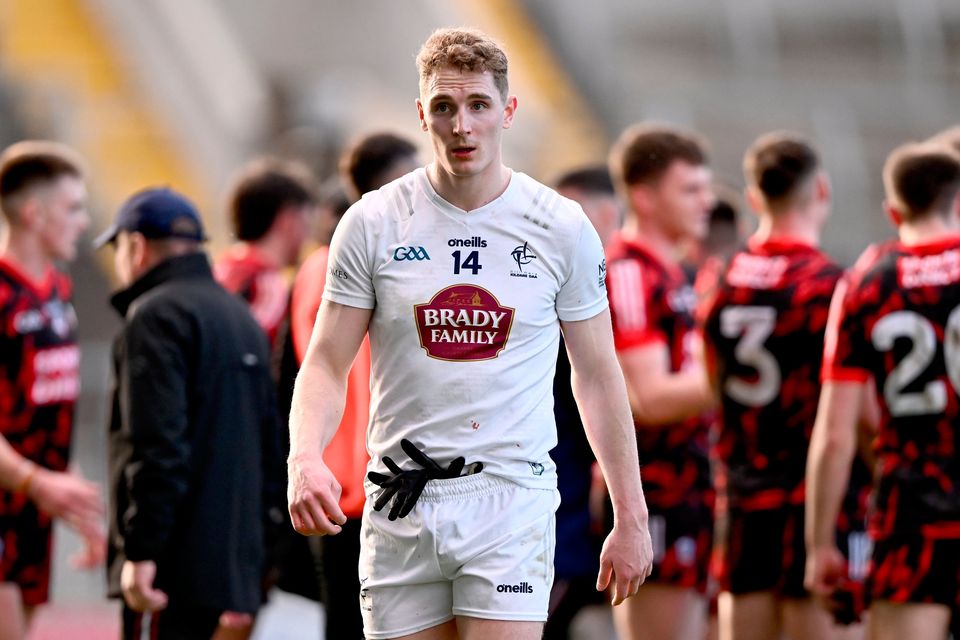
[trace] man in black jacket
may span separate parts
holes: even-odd
[[[241,301],[215,283],[202,243],[205,238],[200,218],[191,202],[169,189],[148,189],[132,196],[122,207],[112,227],[98,239],[98,245],[113,243],[117,276],[125,287],[110,300],[127,322],[114,344],[115,387],[110,433],[112,507],[108,560],[110,595],[124,597],[124,638],[138,638],[148,624],[158,638],[210,638],[224,612],[235,619],[255,612],[261,601],[265,520],[277,488],[282,506],[282,467],[277,457],[275,402],[265,337]]]

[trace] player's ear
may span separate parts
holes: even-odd
[[[748,186],[744,188],[744,196],[749,208],[754,214],[758,214],[764,210],[764,200],[760,192],[756,187],[748,185]]]
[[[817,200],[821,202],[830,202],[832,195],[832,188],[829,179],[825,171],[819,171],[815,180],[815,195]]]
[[[15,212],[15,219],[19,225],[25,228],[30,228],[34,227],[39,223],[43,216],[42,203],[39,197],[35,194],[30,194],[21,201]]]
[[[518,103],[516,96],[512,95],[507,97],[504,108],[503,126],[504,130],[510,128],[517,109]]]
[[[424,110],[421,99],[417,98],[415,102],[417,107],[421,128],[425,132],[429,130],[425,121]]]
[[[636,213],[645,215],[652,209],[652,193],[650,188],[643,184],[627,185],[627,193],[630,209]]]
[[[903,215],[892,203],[887,200],[885,200],[883,204],[884,210],[894,226],[898,228],[903,221]]]

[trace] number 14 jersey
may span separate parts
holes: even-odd
[[[600,239],[578,205],[525,175],[514,171],[503,195],[468,213],[443,200],[432,187],[424,169],[419,169],[363,197],[347,212],[332,241],[324,298],[347,306],[373,309],[369,330],[371,349],[371,414],[367,442],[373,469],[384,470],[381,458],[387,454],[402,466],[410,466],[398,443],[406,437],[443,465],[458,456],[484,463],[484,470],[534,488],[555,488],[557,472],[547,453],[557,444],[552,392],[559,337],[559,322],[589,319],[606,310],[605,265]]]
[[[960,537],[960,345],[960,236],[951,236],[934,243],[907,246],[893,241],[869,248],[838,288],[825,348],[824,377],[829,380],[867,382],[872,378],[880,401],[881,417],[879,434],[874,445],[878,458],[869,528],[875,539],[894,533],[920,533],[934,537]]]

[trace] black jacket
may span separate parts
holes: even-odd
[[[267,513],[282,504],[283,468],[278,452],[275,400],[266,338],[242,301],[221,288],[214,280],[206,254],[199,253],[167,259],[111,299],[112,304],[126,319],[126,325],[114,343],[115,386],[110,427],[110,482],[112,502],[107,576],[111,595],[118,596],[120,571],[124,560],[154,560],[159,568],[155,586],[167,592],[171,601],[226,610],[254,612],[261,602]]]

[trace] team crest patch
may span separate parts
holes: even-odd
[[[505,347],[511,330],[515,309],[501,305],[495,296],[484,288],[475,285],[461,284],[448,287],[436,293],[428,303],[415,305],[414,310],[421,347],[425,349],[429,357],[449,361],[478,361],[496,358]]]

